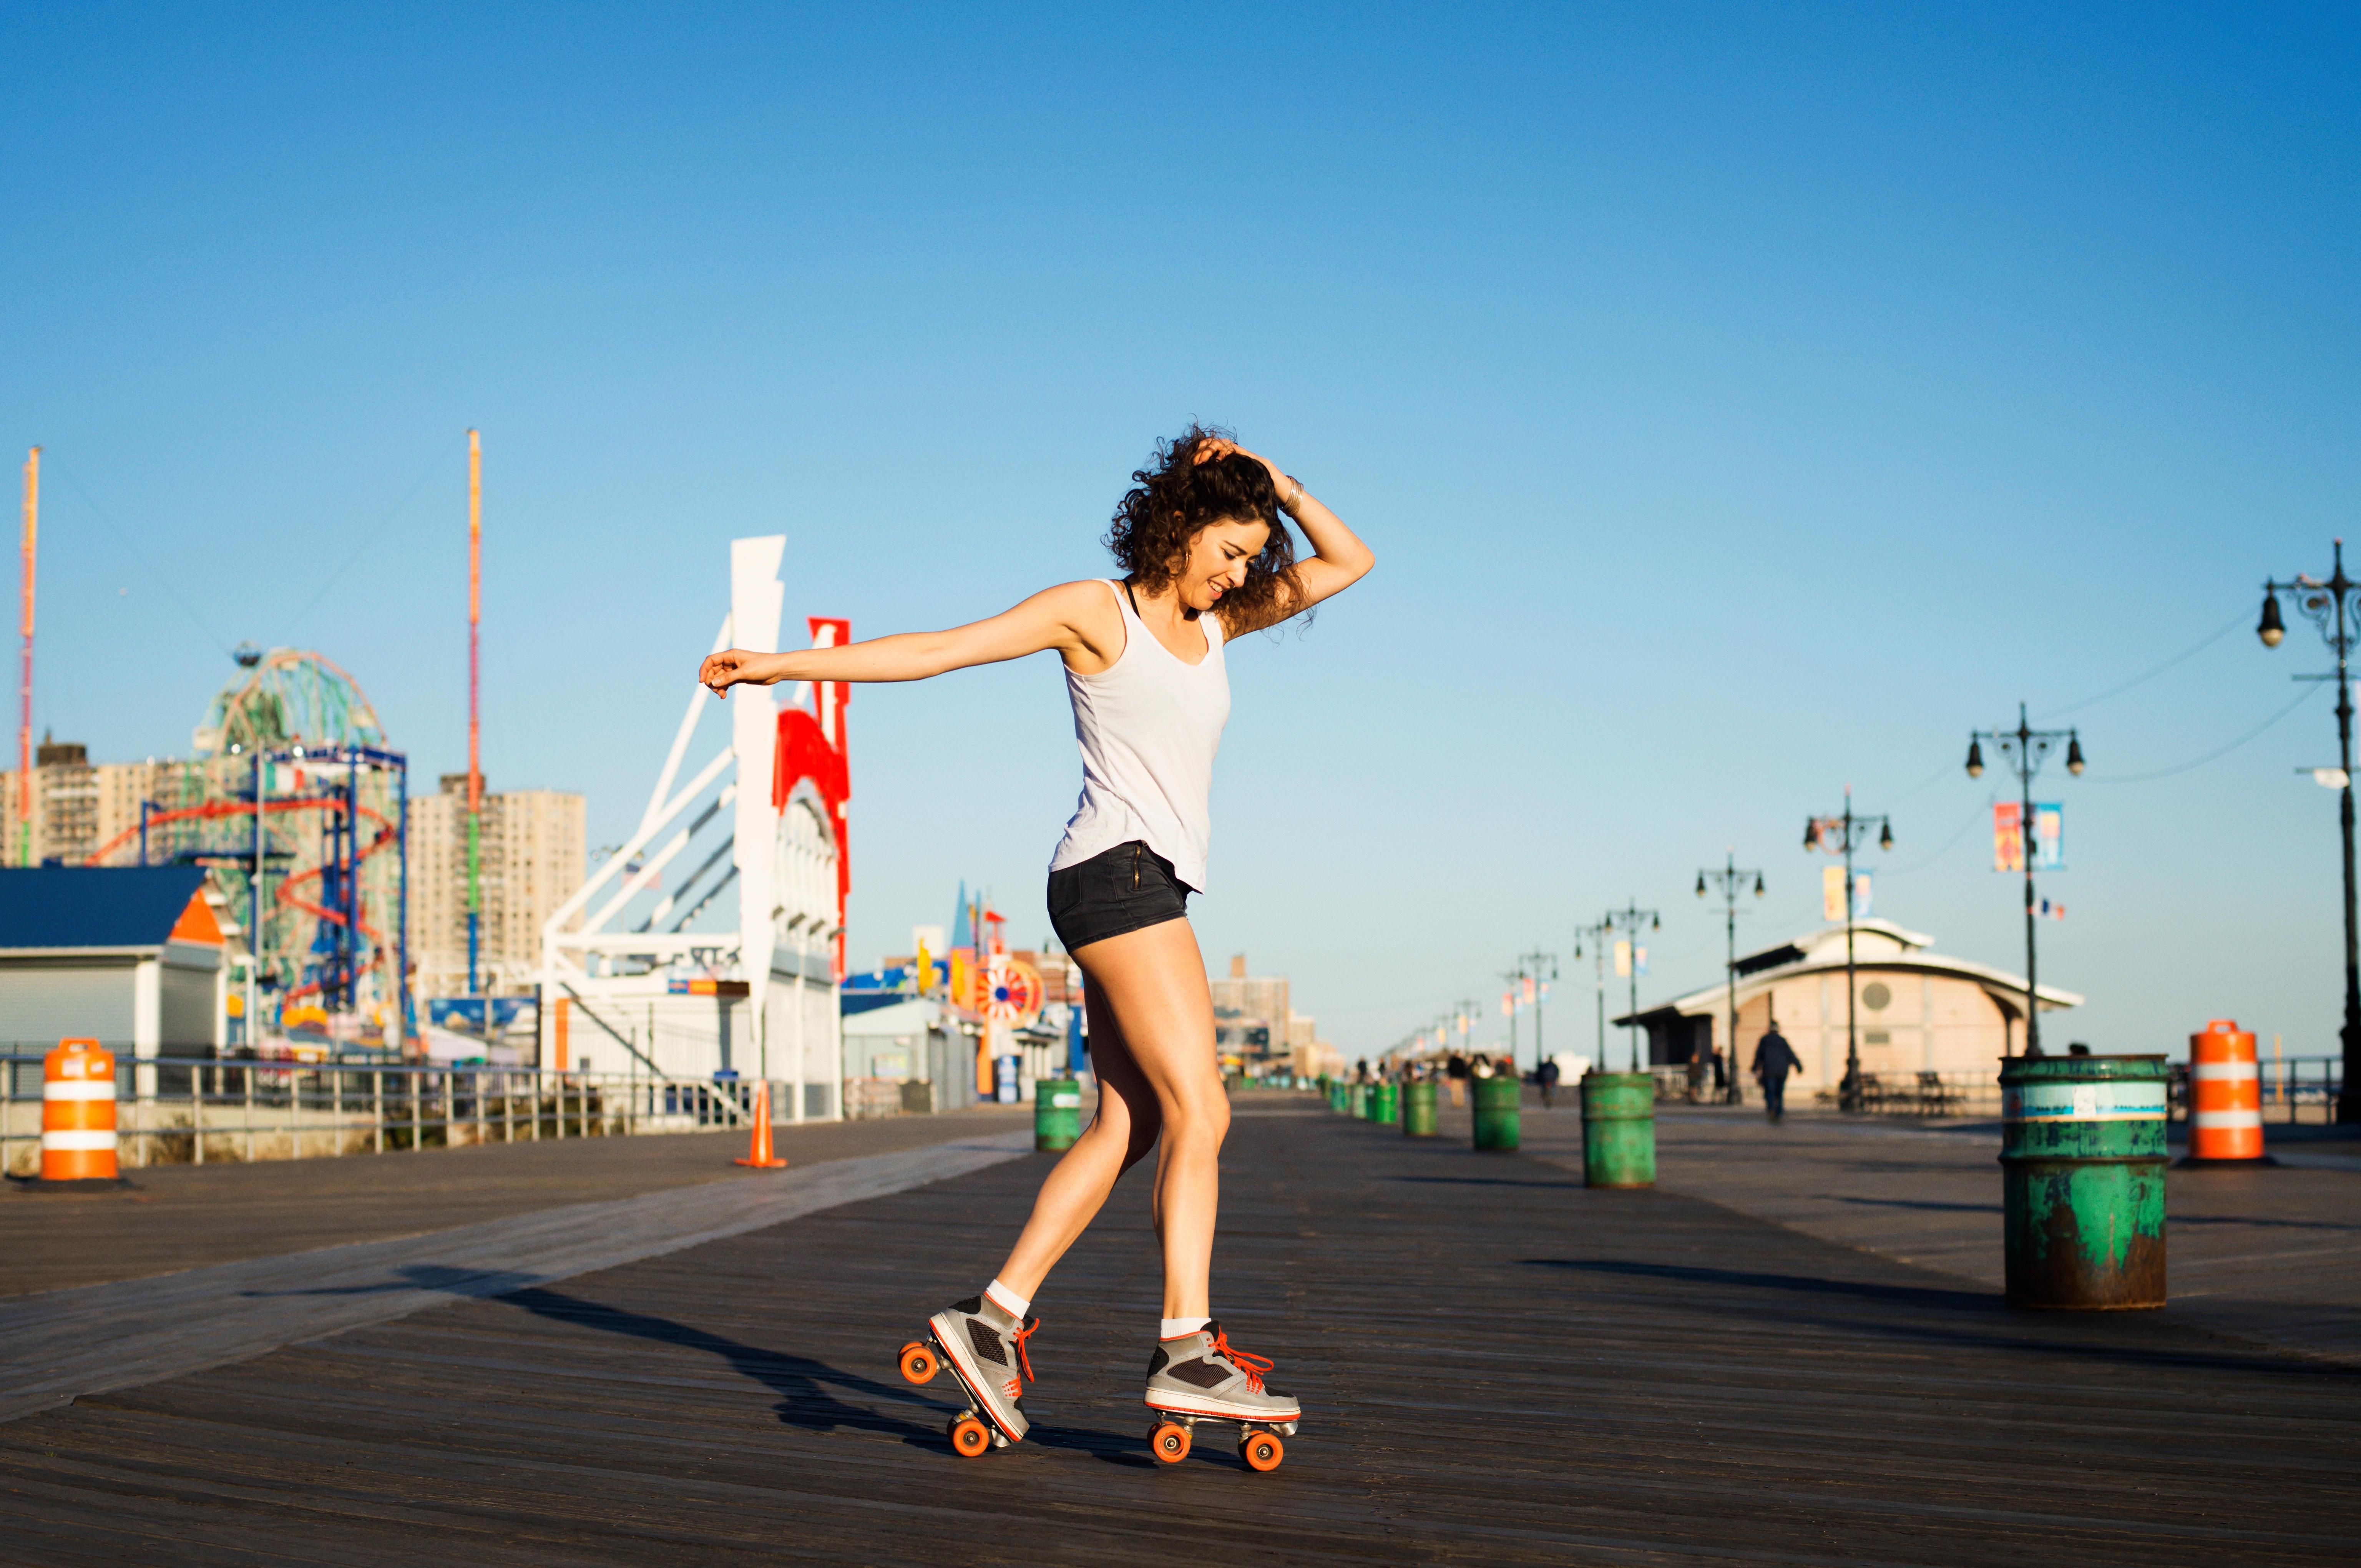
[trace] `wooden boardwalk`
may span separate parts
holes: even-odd
[[[2014,1315],[1989,1290],[1671,1193],[1590,1193],[1554,1166],[1248,1101],[1229,1146],[1216,1300],[1241,1345],[1271,1355],[1309,1416],[1279,1472],[1255,1475],[1216,1441],[1169,1471],[1147,1458],[1137,1390],[1159,1301],[1144,1185],[1137,1172],[1038,1300],[1033,1440],[967,1463],[947,1449],[948,1389],[903,1385],[893,1354],[929,1309],[975,1289],[997,1262],[1049,1157],[1040,1156],[500,1299],[443,1307],[0,1425],[0,1559],[14,1563],[697,1563],[793,1558],[868,1563],[1348,1562],[2202,1564],[2350,1563],[2361,1496],[2361,1374],[2145,1315]]]
[[[1665,1106],[1658,1113],[1659,1185],[1828,1240],[1962,1277],[1996,1290],[2004,1283],[1998,1124],[1919,1125],[1895,1119],[1798,1114],[1773,1127],[1757,1112]],[[2180,1323],[2361,1365],[2361,1161],[2335,1150],[2361,1151],[2361,1139],[2315,1136],[2281,1145],[2279,1157],[2305,1163],[2257,1168],[2175,1167],[2169,1171],[2169,1318]],[[1523,1116],[1525,1153],[1578,1173],[1581,1168],[1580,1116],[1563,1101],[1557,1112],[1529,1109]]]

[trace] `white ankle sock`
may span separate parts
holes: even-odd
[[[1030,1299],[1018,1294],[995,1277],[986,1288],[985,1295],[1021,1323],[1029,1311]]]
[[[1188,1317],[1184,1318],[1165,1318],[1160,1321],[1159,1338],[1173,1339],[1202,1331],[1212,1321],[1211,1317]]]

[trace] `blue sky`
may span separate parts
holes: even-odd
[[[1728,844],[1770,884],[1741,940],[1768,943],[1817,926],[1818,860],[1800,849],[1803,817],[1855,800],[1895,817],[1876,908],[1971,959],[2021,965],[2015,896],[1975,823],[1993,785],[1959,771],[1968,729],[2012,722],[2017,700],[2081,727],[2092,772],[2042,793],[2069,804],[2068,921],[2044,927],[2043,976],[2092,998],[2061,1031],[2103,1050],[2165,1050],[2218,1014],[2312,1055],[2333,1049],[2341,987],[2334,797],[2293,772],[2334,758],[2327,693],[2216,762],[2142,783],[2253,730],[2326,663],[2307,627],[2267,654],[2250,635],[2262,577],[2322,569],[2361,497],[2355,280],[2361,30],[2341,7],[1388,7],[1152,9],[44,7],[16,16],[0,125],[13,194],[0,270],[0,443],[47,447],[37,721],[110,759],[182,751],[238,641],[315,646],[357,673],[421,779],[465,765],[465,427],[486,433],[486,764],[492,784],[584,791],[597,843],[629,830],[724,600],[729,538],[787,533],[787,615],[849,615],[858,636],[963,621],[1105,562],[1095,541],[1131,467],[1192,415],[1229,422],[1356,524],[1380,565],[1309,630],[1238,647],[1201,938],[1214,966],[1244,950],[1350,1052],[1375,1051],[1627,897],[1664,910],[1649,994],[1711,981],[1721,931],[1688,889]],[[1038,886],[1078,780],[1060,681],[1049,658],[855,696],[854,959],[896,950],[967,882],[988,884],[1027,941],[1046,930]],[[2078,706],[2228,629],[2180,664],[2118,696]],[[1551,1029],[1588,1017],[1587,985],[1566,983]]]

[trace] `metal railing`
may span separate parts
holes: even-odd
[[[1915,1072],[1862,1075],[1865,1113],[1917,1117],[1998,1117],[2003,1108],[1998,1072]],[[2331,1057],[2268,1059],[2258,1064],[2262,1116],[2267,1124],[2323,1124],[2334,1122],[2336,1101],[2342,1087],[2342,1059]],[[2186,1122],[2189,1103],[2187,1065],[2170,1063],[2168,1095],[2170,1120]],[[1838,1088],[1832,1084],[1814,1091],[1814,1103],[1831,1108],[1838,1102]]]
[[[573,1137],[620,1136],[741,1127],[751,1122],[758,1085],[769,1092],[774,1121],[781,1120],[788,1086],[782,1080],[698,1081],[483,1065],[417,1065],[132,1057],[127,1047],[116,1047],[118,1150],[125,1167],[272,1160]],[[23,1049],[0,1054],[0,1169],[25,1176],[38,1169],[42,1111],[42,1056]]]

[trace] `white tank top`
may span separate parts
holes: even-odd
[[[1213,614],[1200,615],[1209,651],[1194,666],[1173,655],[1139,620],[1121,582],[1109,579],[1126,632],[1124,651],[1111,666],[1096,675],[1065,670],[1084,774],[1083,789],[1049,867],[1053,872],[1137,839],[1172,863],[1178,881],[1200,894],[1204,890],[1210,834],[1209,797],[1213,765],[1230,707],[1222,627]]]

